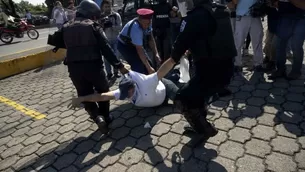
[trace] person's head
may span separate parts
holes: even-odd
[[[138,20],[142,28],[145,30],[149,28],[151,24],[153,15],[154,13],[154,11],[149,9],[142,8],[142,9],[137,10],[138,18]]]
[[[68,4],[68,8],[70,8],[74,7],[74,1],[73,0],[69,0]]]
[[[134,95],[135,89],[135,82],[129,78],[125,78],[125,77],[120,81],[119,86],[120,94],[120,98],[118,99],[122,100],[129,99]]]
[[[104,13],[109,14],[111,11],[112,10],[111,5],[111,1],[109,0],[103,0],[102,5],[101,3],[102,10]]]
[[[77,8],[77,12],[76,10],[77,16],[79,16],[90,19],[95,20],[96,20],[100,17],[101,13],[100,7],[93,1],[91,0],[83,0],[79,5]]]
[[[56,1],[55,3],[55,7],[62,7],[62,3],[60,1]]]

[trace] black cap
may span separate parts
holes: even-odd
[[[100,17],[101,13],[101,9],[100,8],[94,1],[90,0],[82,0],[78,7],[77,8],[77,13],[81,14],[84,17],[91,19],[93,17]]]
[[[126,100],[124,99],[128,98],[128,91],[132,88],[134,88],[135,84],[135,82],[129,78],[125,77],[120,81],[119,85],[120,95],[120,100]]]

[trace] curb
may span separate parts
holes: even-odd
[[[0,79],[1,79],[14,75],[44,66],[53,63],[57,61],[63,60],[66,54],[66,50],[64,49],[60,49],[56,52],[58,53],[53,53],[51,48],[51,50],[40,52],[33,54],[14,59],[0,62]]]

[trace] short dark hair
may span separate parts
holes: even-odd
[[[102,4],[101,5],[102,8],[105,4],[110,5],[111,5],[111,1],[109,0],[103,0]]]

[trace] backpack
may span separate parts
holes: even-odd
[[[237,51],[235,45],[233,32],[230,18],[231,16],[229,9],[225,6],[220,4],[213,3],[211,7],[211,5],[203,5],[203,7],[209,11],[211,15],[215,18],[217,24],[217,28],[215,33],[212,37],[211,35],[209,42],[208,47],[209,56],[212,58],[217,58],[221,59],[226,58],[233,58],[237,55]]]

